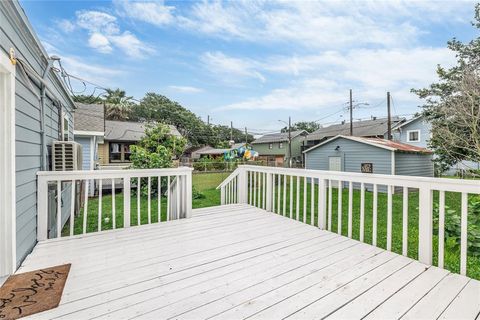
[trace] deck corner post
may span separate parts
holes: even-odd
[[[123,200],[123,207],[124,223],[124,227],[130,227],[131,223],[131,219],[130,210],[131,209],[130,202],[131,192],[130,177],[128,176],[129,177],[124,177],[123,182],[123,191],[124,195]]]
[[[42,241],[48,239],[48,179],[42,176],[38,176],[38,180],[37,203],[37,241]]]
[[[326,195],[326,180],[322,178],[319,178],[319,182],[318,184],[319,188],[318,203],[318,227],[323,230],[327,229],[326,228],[327,222],[327,211],[326,200],[327,202]]]
[[[433,234],[433,215],[432,211],[433,207],[433,193],[432,189],[427,186],[422,185],[419,190],[419,235],[418,260],[422,263],[429,265],[432,265],[433,247],[432,249],[433,242],[432,238]]]
[[[272,195],[274,191],[273,184],[273,174],[269,172],[267,172],[266,175],[266,211],[272,212]]]
[[[237,185],[238,203],[245,204],[247,203],[248,186],[247,181],[247,170],[244,168],[239,168],[238,181]]]

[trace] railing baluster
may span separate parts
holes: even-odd
[[[171,175],[167,176],[167,216],[166,218],[168,222],[170,219],[171,210],[170,209],[170,203],[171,191],[170,193],[171,185],[171,180],[170,176]]]
[[[76,181],[74,180],[72,180],[71,184],[71,199],[70,218],[70,236],[73,236],[74,234],[74,215],[75,209],[76,191],[75,193],[76,185]]]
[[[394,186],[388,185],[387,186],[387,250],[391,252],[392,246],[392,215],[393,217],[392,210],[392,193]]]
[[[377,244],[377,213],[378,207],[377,209],[378,203],[378,188],[377,184],[373,184],[373,208],[372,221],[373,219],[372,226],[372,245],[376,246]]]
[[[257,177],[258,173],[256,172],[254,172],[253,181],[253,206],[255,207],[257,204]]]
[[[131,181],[129,176],[123,178],[123,210],[124,228],[132,226],[131,225]]]
[[[116,229],[116,210],[115,193],[115,179],[112,179],[111,183],[112,185],[112,223],[113,229]]]
[[[337,229],[337,233],[341,235],[342,233],[342,203],[343,187],[343,183],[342,181],[338,181],[338,193],[337,210],[338,218]]]
[[[297,176],[296,187],[296,218],[297,222],[299,220],[300,208],[300,178],[301,177]]]
[[[267,182],[266,183],[267,175],[265,172],[263,175],[262,173],[263,179],[263,190],[262,201],[262,205],[263,209],[266,209],[266,188]]]
[[[97,220],[98,226],[97,230],[100,231],[102,230],[102,225],[101,227],[102,221],[102,201],[103,183],[103,179],[99,179],[99,183],[98,200],[98,218]]]
[[[329,179],[328,182],[328,230],[331,231],[332,229],[332,209],[333,205],[332,194],[332,180]]]
[[[468,223],[468,193],[462,191],[461,198],[461,227],[460,250],[460,275],[466,275],[467,261],[467,244],[468,238],[467,240],[468,235],[467,231]]]
[[[443,190],[439,192],[439,224],[438,229],[439,227],[438,244],[438,267],[443,268],[444,266],[444,244],[445,238],[444,240],[445,220],[445,190],[444,192]]]
[[[352,181],[349,181],[349,185],[348,204],[348,237],[352,238],[352,234],[353,216],[353,185]]]
[[[403,195],[402,208],[403,212],[402,213],[402,254],[405,256],[409,255],[408,254],[408,199],[409,201],[408,194],[408,187],[403,187]]]
[[[158,176],[157,181],[157,206],[158,222],[161,222],[161,212],[162,214],[161,205],[161,176]]]
[[[314,189],[315,191],[314,183],[314,179],[312,176],[311,181],[311,217],[310,222],[312,226],[315,224],[315,203],[315,194]]]
[[[305,176],[303,179],[303,189],[304,193],[303,198],[303,223],[306,223],[307,211],[307,179]]]
[[[279,173],[278,176],[278,181],[277,198],[277,213],[280,214],[281,212],[281,179],[282,177]]]
[[[293,177],[294,176],[290,175],[290,182],[289,186],[290,192],[289,211],[289,217],[292,218],[293,214]]]
[[[178,174],[176,177],[176,217],[174,218],[179,219],[180,219],[180,183],[180,177]]]
[[[85,192],[84,197],[85,195],[84,205],[83,224],[83,228],[82,232],[84,235],[87,231],[87,223],[88,205],[88,191],[89,187],[88,180],[85,180]]]
[[[57,202],[56,223],[56,237],[60,238],[61,237],[62,213],[62,204],[61,206],[62,199],[61,180],[57,180]]]
[[[287,182],[287,176],[285,175],[283,175],[283,207],[283,216],[286,216],[286,200],[287,194],[286,196]]]
[[[252,178],[253,172],[254,171],[249,171],[249,204],[252,205],[253,205],[252,198],[253,194],[252,189],[253,184],[252,182],[253,176]]]
[[[141,179],[139,176],[137,179],[137,225],[141,225]]]
[[[147,212],[148,224],[151,224],[151,179],[150,175],[147,179]]]
[[[360,189],[361,188],[360,193],[361,191],[360,198],[360,227],[359,234],[360,232],[359,239],[362,243],[364,241],[364,237],[365,213],[365,186],[363,182],[362,181]]]
[[[276,200],[275,202],[276,186],[276,174],[272,174],[272,210],[270,211],[275,212],[276,208],[275,209]]]
[[[326,194],[325,185],[326,181],[324,179],[318,178],[318,222],[317,224],[320,229],[324,230],[326,226]]]

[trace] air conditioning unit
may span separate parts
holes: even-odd
[[[67,171],[82,170],[82,149],[81,145],[75,142],[71,141],[54,141],[52,147],[52,171]]]

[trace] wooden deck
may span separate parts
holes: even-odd
[[[94,234],[75,238],[47,240],[39,243],[18,272],[22,272],[64,263],[73,263],[59,308],[35,315],[31,319],[85,319],[100,318],[123,319],[137,318],[146,319],[242,319],[246,318],[267,319],[293,318],[374,319],[410,318],[415,319],[474,319],[480,316],[480,282],[434,267],[429,267],[411,259],[256,208],[244,205],[229,205],[195,210],[193,218]]]

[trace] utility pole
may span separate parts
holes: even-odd
[[[248,143],[248,134],[247,127],[245,127],[245,147]]]
[[[231,125],[230,136],[230,144],[234,145],[233,144],[232,142],[233,140],[233,121],[231,121]]]
[[[289,116],[288,134],[289,148],[289,155],[288,159],[289,167],[290,169],[292,166],[292,154],[291,137],[291,117]]]
[[[391,103],[390,92],[387,92],[387,139],[390,140],[392,139],[392,135],[391,128],[392,130],[391,117]]]
[[[207,125],[210,126],[210,117],[211,116],[207,115]]]
[[[353,106],[352,93],[352,89],[350,89],[349,94],[350,116],[350,136],[353,136]]]

